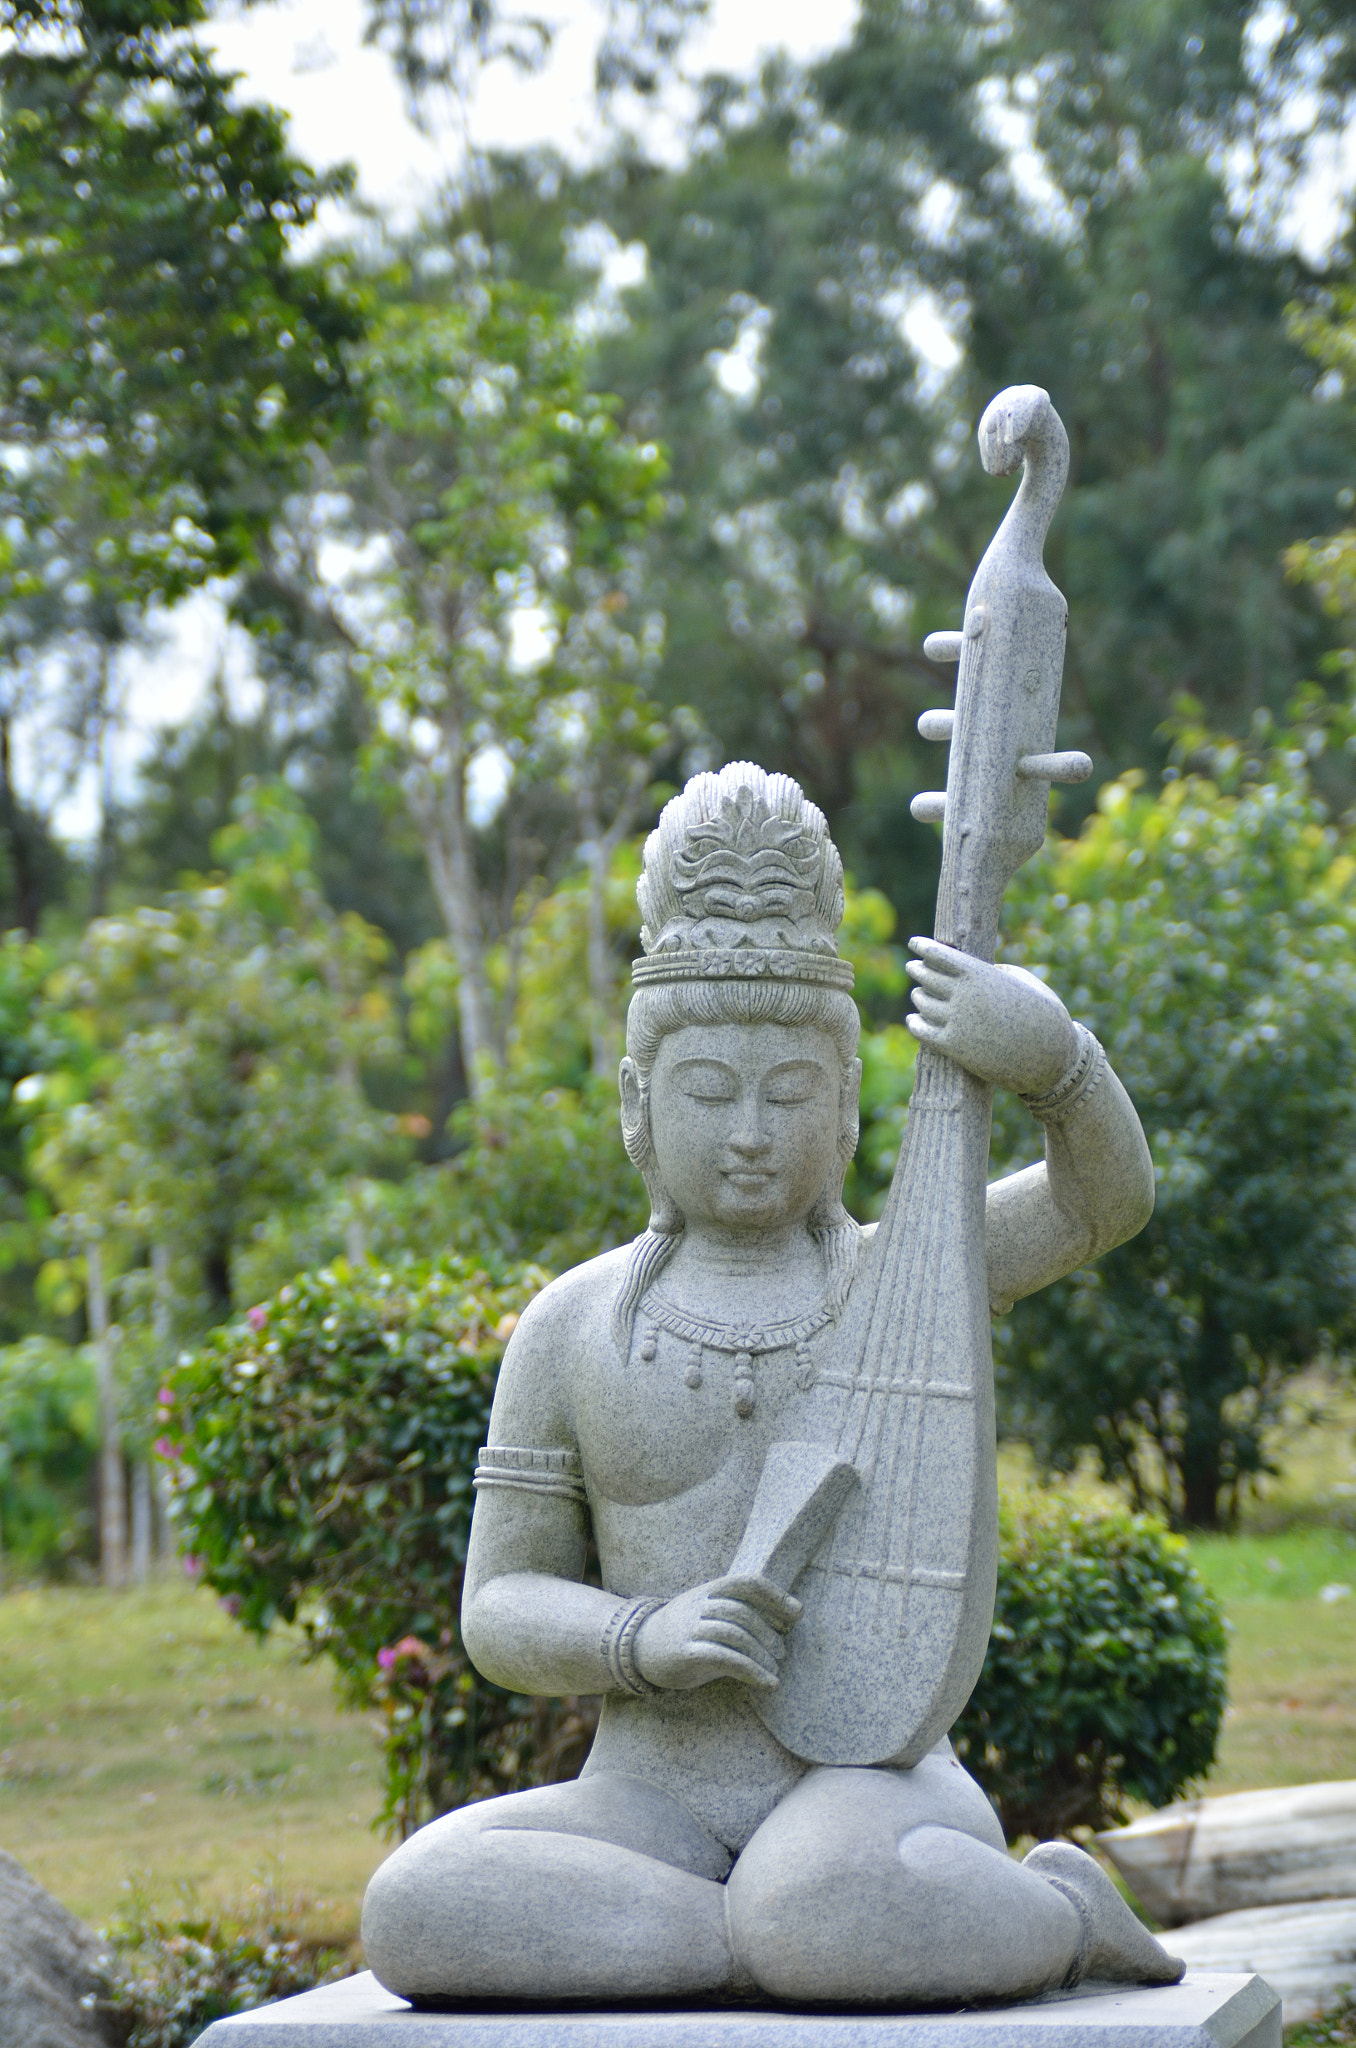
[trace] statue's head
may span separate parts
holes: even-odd
[[[845,1287],[855,1253],[856,1228],[842,1207],[843,1178],[857,1142],[859,1018],[851,995],[852,965],[838,956],[835,934],[844,910],[842,864],[822,814],[790,778],[737,763],[695,778],[668,804],[647,844],[639,889],[644,957],[635,963],[621,1080],[623,1140],[651,1195],[652,1215],[620,1307],[628,1321],[644,1287],[676,1244],[693,1201],[711,1197],[707,1213],[750,1230],[804,1220],[823,1244]],[[756,1101],[769,1107],[767,1146],[780,1146],[780,1162],[759,1159],[759,1140],[735,1131],[736,1104]]]

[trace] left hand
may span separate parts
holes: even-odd
[[[954,1059],[976,1077],[1019,1094],[1039,1096],[1054,1086],[1071,1064],[1078,1044],[1073,1024],[1059,996],[1024,968],[986,963],[933,939],[915,937],[908,942],[916,958],[908,964],[915,1013],[906,1022],[915,1038]]]

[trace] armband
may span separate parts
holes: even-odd
[[[553,1496],[582,1504],[587,1502],[579,1453],[571,1449],[541,1449],[501,1446],[485,1446],[480,1449],[472,1483],[475,1490],[506,1489]]]
[[[1032,1115],[1043,1123],[1062,1121],[1095,1093],[1107,1068],[1106,1056],[1100,1042],[1082,1024],[1074,1024],[1077,1041],[1074,1056],[1064,1073],[1051,1089],[1038,1096],[1022,1096],[1021,1100]]]
[[[645,1597],[617,1607],[604,1627],[600,1645],[602,1656],[612,1683],[610,1689],[641,1696],[651,1695],[661,1690],[642,1675],[635,1662],[634,1649],[635,1639],[647,1618],[665,1604],[663,1600]]]

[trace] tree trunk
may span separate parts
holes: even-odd
[[[359,1206],[359,1179],[355,1176],[350,1179],[348,1193],[349,1204],[344,1223],[345,1256],[354,1269],[366,1263],[368,1255],[368,1242],[365,1224]]]
[[[13,915],[15,924],[30,935],[36,935],[42,908],[42,887],[27,820],[24,816],[12,780],[11,724],[8,717],[0,717],[0,828],[8,849],[14,895]]]
[[[461,733],[455,728],[448,730],[448,777],[440,790],[412,803],[432,882],[458,967],[458,1006],[464,1068],[468,1091],[473,1102],[483,1091],[485,1081],[498,1070],[493,1023],[493,1001],[487,976],[473,838],[465,803],[467,753]]]
[[[127,1572],[127,1517],[126,1484],[112,1338],[109,1323],[102,1245],[93,1239],[86,1246],[87,1299],[90,1329],[95,1352],[100,1423],[99,1508],[101,1578],[106,1587],[117,1589],[125,1585]]]
[[[174,1526],[169,1514],[169,1498],[163,1473],[158,1464],[152,1467],[151,1473],[156,1532],[156,1555],[163,1566],[173,1562],[177,1548]]]
[[[224,1321],[232,1310],[231,1250],[229,1242],[223,1240],[211,1245],[204,1259],[203,1276],[213,1321]]]
[[[100,667],[94,768],[98,790],[99,811],[90,889],[90,916],[99,919],[105,916],[113,865],[115,804],[112,786],[112,764],[110,756],[110,726],[112,722],[110,699],[111,652],[107,641],[99,640],[98,659]]]
[[[162,1239],[152,1243],[150,1257],[152,1276],[152,1323],[159,1371],[164,1375],[172,1362],[173,1310],[171,1257],[169,1247]],[[172,1561],[176,1548],[173,1529],[168,1512],[168,1496],[163,1473],[158,1464],[152,1461],[149,1472],[156,1537],[155,1552],[163,1565]]]
[[[130,1567],[131,1583],[142,1587],[149,1581],[153,1548],[153,1506],[150,1468],[146,1460],[138,1459],[132,1468],[131,1548]]]
[[[614,967],[607,926],[607,889],[612,857],[635,823],[650,775],[650,761],[637,759],[630,764],[626,789],[610,827],[602,831],[596,786],[592,776],[581,777],[577,798],[581,831],[588,871],[587,914],[587,965],[590,1005],[591,1071],[599,1079],[615,1079],[620,1051],[620,1028]]]

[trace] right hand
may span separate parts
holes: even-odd
[[[646,1619],[635,1638],[634,1653],[637,1669],[650,1683],[665,1689],[690,1690],[723,1677],[771,1690],[778,1683],[778,1665],[786,1653],[783,1637],[802,1613],[801,1602],[760,1576],[732,1575],[707,1582],[672,1599]]]

